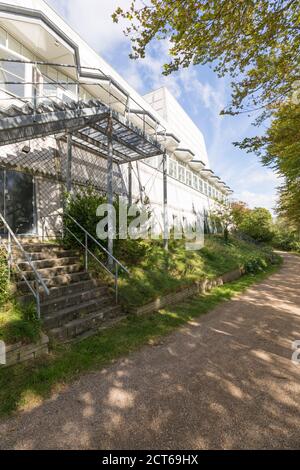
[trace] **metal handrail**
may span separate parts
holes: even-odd
[[[50,294],[49,290],[42,277],[35,267],[31,258],[27,252],[26,252],[13,231],[1,213],[0,214],[0,219],[4,225],[7,230],[8,234],[8,241],[7,246],[4,242],[0,236],[1,241],[8,254],[8,260],[9,276],[10,278],[11,268],[12,264],[14,264],[18,271],[32,293],[36,301],[37,313],[39,320],[41,315],[40,306],[40,292],[39,288],[42,287],[47,296]],[[34,289],[20,268],[17,262],[13,263],[12,241],[15,243],[34,274],[35,279],[34,282],[35,287]]]
[[[116,303],[118,302],[118,289],[119,273],[119,269],[123,270],[126,274],[130,275],[129,270],[116,258],[91,234],[75,219],[69,214],[65,212],[64,214],[55,214],[51,216],[45,217],[43,219],[58,217],[60,217],[63,221],[64,217],[68,217],[84,234],[85,239],[84,244],[74,233],[74,232],[63,224],[63,234],[65,230],[83,247],[85,251],[84,262],[85,270],[88,271],[88,255],[92,256],[101,266],[106,272],[114,278],[114,287],[115,291]],[[89,239],[93,241],[108,257],[112,262],[115,269],[113,270],[109,269],[88,247],[88,241]]]
[[[127,268],[117,259],[97,240],[77,221],[70,215],[71,214],[66,213],[63,215],[66,216],[69,218],[91,239],[108,255],[110,259],[116,263],[122,269],[128,274],[129,274],[129,272]]]

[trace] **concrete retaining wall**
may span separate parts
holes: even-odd
[[[5,352],[6,357],[6,361],[5,365],[0,365],[0,367],[6,367],[18,364],[24,362],[28,360],[35,359],[43,355],[48,354],[49,350],[48,347],[49,339],[46,335],[42,333],[40,340],[35,344],[26,344],[18,343],[11,345],[6,345]]]
[[[141,315],[151,313],[159,310],[167,305],[173,305],[200,293],[204,293],[209,291],[213,288],[238,279],[244,274],[244,269],[240,268],[234,270],[214,279],[210,280],[206,279],[206,280],[196,282],[190,286],[175,292],[162,296],[158,298],[154,301],[132,310],[132,314]]]

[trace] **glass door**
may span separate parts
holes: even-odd
[[[15,171],[5,170],[0,171],[0,210],[7,222],[16,235],[33,234],[36,228],[35,218],[35,194],[33,178],[31,175]],[[0,228],[3,234],[3,227]]]

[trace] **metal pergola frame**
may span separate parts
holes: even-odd
[[[60,101],[46,96],[39,97],[37,91],[37,84],[33,82],[33,96],[29,99],[21,99],[12,95],[13,105],[0,109],[0,146],[7,145],[53,135],[67,142],[67,170],[66,187],[69,192],[72,188],[72,168],[73,146],[77,145],[87,151],[92,151],[98,155],[107,159],[107,191],[108,203],[112,205],[113,201],[113,164],[128,164],[128,172],[130,172],[133,162],[150,158],[159,155],[164,155],[164,186],[163,190],[164,198],[164,229],[165,249],[167,247],[167,170],[165,149],[158,141],[159,122],[154,118],[149,111],[142,109],[128,109],[129,94],[125,107],[125,116],[114,110],[108,104],[96,99],[87,101],[79,100]],[[96,77],[92,72],[89,76],[98,80],[95,85],[102,87],[107,92],[101,83],[101,79],[109,84],[109,101],[112,102],[111,98],[118,99],[111,91],[110,87],[113,82],[111,78],[103,75]],[[113,255],[113,225],[110,212],[108,218],[108,252]],[[130,114],[137,116],[142,116],[142,128],[138,127],[130,121]],[[152,136],[146,133],[146,125],[149,129],[149,122],[145,123],[147,117],[155,123]],[[128,190],[129,202],[132,201],[132,178],[129,178],[129,186]],[[70,82],[51,82],[58,87]],[[6,82],[6,84],[31,84],[26,82]],[[9,62],[19,62],[18,60],[2,59]],[[79,81],[75,80],[71,84],[82,85]],[[159,134],[166,134],[166,129],[162,129]],[[126,92],[118,86],[124,97]],[[53,66],[57,66],[62,64],[50,64]],[[44,62],[38,62],[42,64],[49,64]],[[34,64],[37,62],[28,62]]]

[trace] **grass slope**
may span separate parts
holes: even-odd
[[[85,340],[77,344],[55,347],[50,356],[33,363],[19,365],[12,368],[0,370],[0,414],[4,415],[39,403],[61,385],[77,378],[81,373],[91,370],[100,369],[112,361],[133,351],[166,335],[186,322],[209,311],[222,302],[228,300],[254,283],[261,280],[276,270],[277,266],[273,266],[258,274],[249,274],[236,281],[214,289],[206,295],[198,296],[183,304],[165,309],[150,316],[136,317],[129,317],[116,326],[108,329],[98,335]]]
[[[216,277],[244,265],[249,272],[265,268],[272,260],[274,256],[271,248],[257,245],[231,237],[227,244],[221,236],[205,236],[205,246],[199,251],[186,251],[184,240],[170,241],[168,256],[168,269],[166,269],[166,254],[160,241],[152,241],[147,244],[145,255],[136,263],[131,264],[129,259],[130,277],[120,278],[120,300],[125,310],[142,305],[154,300],[158,297],[187,286],[199,280]]]

